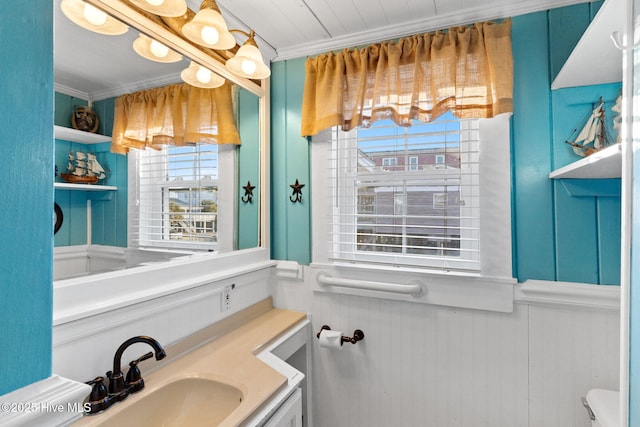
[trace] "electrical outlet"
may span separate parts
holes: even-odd
[[[221,296],[221,311],[226,311],[230,309],[231,305],[231,295],[232,285],[227,285],[224,289]]]

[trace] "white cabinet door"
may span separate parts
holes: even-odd
[[[264,427],[302,427],[302,398],[301,389],[297,388],[294,392],[278,409],[273,415],[264,425]]]

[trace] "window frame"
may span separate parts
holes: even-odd
[[[132,249],[139,249],[165,251],[172,251],[209,252],[218,253],[233,250],[235,239],[237,208],[233,196],[236,191],[236,159],[235,146],[221,144],[217,146],[218,152],[217,179],[206,179],[198,181],[206,187],[212,186],[217,187],[218,210],[217,215],[217,242],[200,243],[188,241],[156,240],[144,240],[136,238],[132,221],[136,221],[140,213],[140,206],[137,197],[137,179],[139,175],[138,160],[141,154],[141,150],[131,150],[128,156],[128,205],[127,222],[128,246]],[[161,202],[166,197],[163,190],[176,187],[175,183],[185,184],[194,183],[190,181],[169,181],[160,178],[153,184],[158,194],[157,200]],[[134,241],[139,241],[139,245],[132,245]],[[169,221],[158,217],[158,221]]]
[[[335,266],[335,268],[356,267],[361,270],[385,268],[391,268],[395,271],[419,272],[436,275],[442,274],[463,277],[484,277],[501,278],[509,283],[512,279],[511,205],[510,112],[491,119],[480,119],[479,128],[481,149],[480,156],[480,195],[481,199],[480,236],[481,257],[479,271],[472,273],[450,270],[452,271],[435,270],[429,267],[377,266],[368,266],[355,260],[345,261],[330,260],[328,235],[331,227],[328,220],[331,214],[332,204],[327,203],[330,193],[330,178],[325,171],[330,157],[332,132],[338,131],[330,128],[315,136],[310,143],[312,159],[312,183],[313,187],[312,200],[314,208],[312,220],[313,243],[312,250],[313,265]]]
[[[397,126],[398,132],[388,133],[385,123],[381,129],[382,140],[403,141],[404,147],[394,156],[385,155],[380,157],[382,168],[363,171],[359,168],[361,147],[358,138],[358,129],[345,132],[334,130],[331,134],[332,145],[341,144],[339,163],[331,168],[335,181],[339,183],[339,188],[334,188],[331,181],[327,185],[336,192],[333,196],[336,200],[332,216],[337,219],[331,234],[334,238],[331,245],[339,254],[336,258],[329,256],[332,262],[351,262],[475,272],[480,270],[479,259],[479,215],[477,203],[473,203],[472,199],[477,199],[477,190],[479,186],[478,165],[479,123],[477,119],[459,120],[451,126],[450,120],[457,120],[453,117],[435,125],[449,135],[457,135],[446,144],[445,151],[449,152],[459,146],[460,161],[468,164],[465,169],[440,167],[426,168],[419,172],[408,170],[409,161],[402,163],[390,174],[385,168],[394,164],[387,159],[410,158],[406,150],[421,142],[422,135],[434,133],[427,123],[410,128]],[[442,236],[434,234],[431,239],[432,243],[444,238],[444,246],[412,248],[410,226],[406,217],[409,199],[416,200],[416,193],[429,192],[434,189],[444,193],[451,189],[463,192],[470,203],[459,206],[459,214],[451,218],[458,221],[457,227],[445,230]],[[361,183],[381,196],[388,192],[393,198],[393,214],[398,222],[394,229],[397,234],[384,236],[385,232],[374,232],[380,225],[372,224],[370,230],[362,226],[357,210],[359,193],[359,187]],[[377,246],[379,237],[389,250],[366,250],[361,247]],[[366,144],[372,140],[371,133],[366,132],[360,140]],[[416,221],[432,221],[426,216],[421,219],[413,214]],[[455,252],[458,256],[442,256],[446,250],[448,254]],[[445,154],[433,154],[436,160],[439,155],[444,161]],[[364,244],[357,236],[366,236]],[[459,232],[452,236],[448,231]],[[429,236],[421,237],[424,242]],[[435,179],[442,182],[430,182]],[[372,239],[366,237],[375,235]]]

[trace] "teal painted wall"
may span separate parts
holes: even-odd
[[[237,123],[242,144],[238,148],[238,214],[237,231],[238,249],[257,247],[259,243],[259,207],[261,202],[260,185],[260,139],[259,116],[259,99],[245,90],[239,90],[238,95]],[[250,184],[253,188],[251,202],[245,195],[245,190],[241,188]]]
[[[272,63],[271,92],[271,247],[272,259],[295,260],[302,264],[308,264],[311,260],[311,208],[310,156],[307,140],[300,136],[300,132],[302,96],[305,76],[304,58]],[[289,198],[292,194],[291,186],[296,180],[305,185],[302,189],[302,203],[292,203]]]
[[[610,108],[619,92],[620,84],[549,90],[552,81],[601,4],[588,3],[513,18],[514,86],[514,109],[512,132],[514,255],[514,275],[521,281],[535,279],[619,285],[620,253],[620,215],[619,180],[592,180],[576,183],[571,180],[548,180],[549,172],[579,159],[564,142],[593,108],[593,104],[601,95]],[[567,187],[579,185],[583,188],[579,196],[569,194]]]
[[[52,316],[53,190],[52,186],[53,168],[53,10],[50,0],[36,0],[26,3],[0,2],[0,47],[3,59],[0,63],[0,157],[5,160],[0,182],[3,194],[0,213],[0,395],[47,377],[51,374],[52,338]]]
[[[583,117],[592,110],[592,105],[601,95],[610,105],[617,97],[620,85],[608,85],[550,91],[552,81],[602,3],[595,2],[514,17],[512,35],[514,58],[514,113],[512,119],[512,175],[514,276],[520,281],[535,279],[607,284],[619,284],[620,248],[620,211],[619,180],[575,183],[551,180],[547,177],[551,171],[579,159],[564,142]],[[304,80],[304,58],[279,62],[272,65],[272,238],[272,258],[295,260],[303,264],[310,263],[311,208],[308,195],[312,191],[309,180],[310,163],[308,143],[300,135],[300,110]],[[303,203],[294,205],[288,200],[289,186],[297,177],[305,186]],[[578,196],[569,195],[565,188],[572,185],[584,187]]]

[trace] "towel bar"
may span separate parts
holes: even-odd
[[[407,284],[399,284],[379,282],[367,281],[350,279],[334,278],[324,273],[317,274],[317,280],[320,285],[325,286],[345,287],[350,288],[377,291],[412,295],[417,296],[423,294],[423,287],[421,282],[417,281],[413,281]]]

